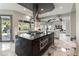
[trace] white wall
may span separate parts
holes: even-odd
[[[79,3],[76,3],[76,38],[77,48],[76,52],[79,57]]]
[[[71,17],[70,15],[71,19],[71,37],[77,36],[76,35],[76,12],[74,11],[75,12],[71,12]]]
[[[71,25],[70,14],[69,14],[65,20],[66,20],[66,35],[72,36],[71,35]]]
[[[74,3],[71,10],[72,12],[70,14],[71,26],[71,38],[74,38],[76,35],[76,8]]]
[[[15,11],[7,10],[0,10],[0,15],[12,15],[12,37],[15,41],[15,35],[18,34],[18,20],[24,19],[23,18],[25,15]]]

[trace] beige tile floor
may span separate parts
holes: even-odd
[[[74,42],[66,43],[63,42],[59,40],[55,39],[55,46],[51,45],[47,51],[42,55],[44,56],[48,56],[48,52],[49,54],[50,52],[51,56],[73,56],[75,53],[75,51],[73,47],[76,47],[74,45],[76,44]],[[72,45],[71,46],[71,44],[72,44]]]
[[[72,56],[76,54],[74,48],[76,48],[76,44],[75,41],[70,41],[70,37],[65,35],[63,33],[61,34],[59,39],[55,39],[55,46],[51,45],[47,51],[42,55],[44,56],[48,56],[48,52],[49,54],[50,52],[51,56]]]
[[[75,54],[75,50],[72,48],[77,46],[76,45],[75,41],[69,41],[70,39],[71,38],[65,35],[64,36],[66,37],[62,37],[63,34],[59,36],[62,36],[58,39],[55,39],[55,46],[51,45],[48,49],[43,55],[44,56],[48,56],[48,52],[49,54],[50,52],[51,56],[73,56]],[[0,53],[1,51],[0,56],[17,56],[15,53],[15,43],[11,42],[0,42]],[[61,39],[60,40],[60,38],[61,38]]]
[[[2,46],[1,51],[0,55],[3,56],[16,56],[15,51],[15,44],[12,42],[4,42],[0,43],[2,44],[1,48]]]

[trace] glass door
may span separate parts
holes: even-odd
[[[1,32],[1,36],[0,34],[1,38],[1,41],[11,41],[12,39],[12,29],[11,31],[12,27],[12,21],[11,23],[12,19],[11,16],[0,16],[0,20],[1,24],[0,23]]]

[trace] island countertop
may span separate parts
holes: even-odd
[[[43,36],[45,36],[53,33],[54,32],[49,33],[51,32],[44,34],[45,33],[39,34],[33,34],[33,35],[26,33],[22,33],[18,35],[16,36],[18,36],[25,39],[32,40],[39,38]]]

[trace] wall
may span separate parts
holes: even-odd
[[[76,35],[76,11],[75,4],[73,4],[71,11],[72,11],[70,15],[71,21],[71,38],[74,38]]]
[[[66,16],[64,20],[66,20],[66,35],[71,36],[71,25],[70,14]]]
[[[71,17],[70,15],[71,19],[71,36],[72,38],[76,36],[76,12],[74,11],[75,12],[71,12]]]
[[[76,39],[77,47],[76,52],[79,57],[79,3],[76,3]]]
[[[15,11],[7,10],[0,10],[0,15],[12,15],[12,37],[15,41],[15,35],[18,34],[18,20],[24,19],[23,18],[25,15],[21,13]]]

